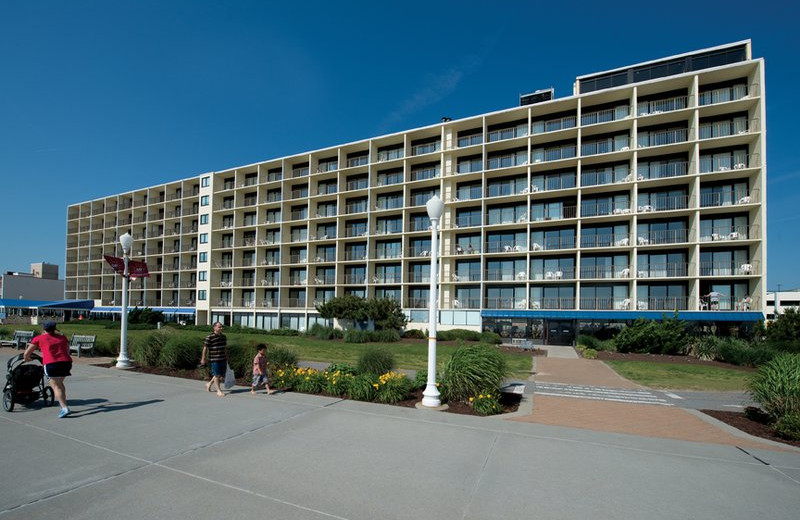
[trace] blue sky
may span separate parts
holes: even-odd
[[[800,167],[797,93],[800,6],[786,2],[700,2],[562,4],[558,2],[509,1],[302,2],[126,0],[22,1],[0,2],[0,271],[28,271],[30,262],[59,263],[64,274],[66,209],[70,204],[209,172],[431,124],[446,116],[456,119],[518,105],[518,94],[553,86],[557,97],[569,96],[577,76],[739,40],[752,39],[754,56],[766,59],[768,179],[768,289],[800,287]]]

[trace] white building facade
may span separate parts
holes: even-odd
[[[119,312],[121,281],[102,260],[105,253],[121,256],[117,237],[129,230],[134,237],[133,259],[146,261],[153,276],[133,282],[130,304],[153,307],[203,323],[218,321],[262,328],[306,328],[320,320],[314,305],[347,293],[370,298],[391,298],[401,302],[415,328],[426,328],[429,296],[431,234],[425,204],[435,194],[447,203],[441,224],[438,304],[440,327],[494,330],[509,336],[542,338],[549,343],[568,343],[579,329],[678,312],[685,321],[753,323],[764,317],[766,297],[766,178],[764,62],[753,58],[748,40],[576,78],[574,95],[553,100],[548,95],[528,97],[522,106],[193,177],[69,206],[67,215],[66,298],[95,299],[100,313]]]

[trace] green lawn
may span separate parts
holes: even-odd
[[[397,368],[405,369],[422,370],[427,369],[427,341],[404,341],[396,343],[379,343],[357,344],[323,340],[300,336],[275,336],[260,334],[232,333],[227,332],[229,343],[233,344],[255,342],[264,342],[270,345],[283,346],[295,352],[299,360],[326,362],[343,362],[354,364],[363,350],[378,345],[384,346],[395,354]],[[82,334],[97,335],[98,341],[117,348],[119,344],[119,329],[107,329],[102,325],[79,324],[60,324],[59,329],[68,337],[75,333]],[[513,377],[526,378],[530,375],[532,360],[530,354],[504,353]],[[440,367],[457,348],[456,344],[437,343],[437,363]],[[152,332],[151,330],[128,330],[129,341],[134,341],[137,337]],[[206,333],[198,331],[185,331],[184,333],[197,337],[199,348]],[[13,330],[37,330],[32,326],[19,326]]]
[[[670,363],[661,363],[642,361],[628,361],[610,360],[605,362],[618,373],[627,379],[651,388],[682,390],[715,391],[744,391],[751,373],[739,369],[711,366]]]

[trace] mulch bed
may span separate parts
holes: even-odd
[[[723,411],[713,410],[701,410],[702,412],[744,432],[754,436],[794,446],[800,448],[800,440],[791,440],[782,438],[776,435],[772,429],[768,424],[768,419],[764,413],[757,409],[749,414],[742,412]]]
[[[208,377],[204,369],[184,370],[177,370],[155,367],[134,366],[131,370],[138,372],[175,377],[200,381],[207,381]],[[500,413],[508,413],[517,412],[521,398],[520,395],[502,394],[501,399],[501,404],[504,410]],[[461,402],[452,402],[448,404],[446,412],[467,415],[477,415],[469,404]],[[410,398],[394,404],[397,406],[413,408],[422,400],[422,389],[414,392]],[[250,383],[243,378],[238,378],[236,386],[250,387]],[[116,363],[108,363],[95,365],[108,368],[114,367]],[[341,396],[328,396],[331,397],[337,397],[341,398]],[[319,395],[327,395],[323,393]]]
[[[755,368],[733,365],[713,360],[702,360],[693,356],[677,355],[668,355],[637,353],[625,353],[602,351],[597,351],[597,359],[605,360],[644,361],[658,363],[687,364],[701,366],[713,366],[749,372],[753,372]]]

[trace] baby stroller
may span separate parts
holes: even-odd
[[[3,409],[8,412],[12,412],[16,403],[27,405],[41,397],[45,402],[45,406],[52,406],[54,402],[54,394],[53,389],[45,385],[44,376],[44,370],[41,357],[35,354],[30,357],[38,363],[25,363],[24,354],[20,354],[8,360],[7,365],[6,383],[3,392]]]

